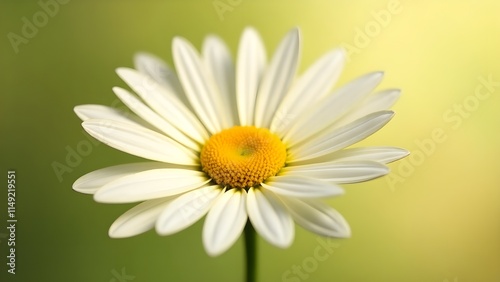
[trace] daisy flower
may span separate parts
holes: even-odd
[[[175,37],[172,45],[175,73],[164,61],[150,54],[140,53],[135,56],[135,69],[118,68],[117,73],[134,92],[115,86],[112,91],[133,113],[101,105],[82,105],[75,107],[75,112],[83,121],[82,126],[91,136],[116,149],[150,161],[119,165],[93,171],[79,178],[72,187],[75,191],[93,195],[95,201],[103,203],[140,203],[120,216],[110,227],[109,236],[118,238],[134,236],[154,228],[159,235],[173,234],[190,226],[205,216],[202,234],[203,245],[208,255],[217,256],[230,248],[239,237],[248,221],[261,237],[272,245],[283,248],[290,246],[294,237],[294,223],[321,236],[346,238],[351,234],[348,223],[338,212],[321,200],[345,193],[339,184],[366,181],[385,175],[390,171],[385,164],[407,156],[407,150],[393,147],[349,147],[382,128],[395,114],[389,109],[401,94],[397,88],[373,92],[384,76],[382,72],[368,73],[341,87],[334,88],[346,60],[343,49],[334,49],[318,59],[302,74],[296,78],[300,49],[299,29],[293,29],[285,36],[268,63],[265,48],[257,31],[248,27],[241,35],[235,65],[228,49],[220,38],[210,35],[205,40],[200,54],[185,38]]]

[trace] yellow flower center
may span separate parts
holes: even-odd
[[[276,175],[285,164],[286,156],[286,147],[277,136],[266,129],[249,126],[237,126],[224,130],[210,137],[201,152],[201,161],[202,169],[218,184],[235,188],[249,188],[259,184],[269,177]]]

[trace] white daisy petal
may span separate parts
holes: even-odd
[[[197,156],[190,150],[169,138],[163,135],[140,126],[134,126],[130,124],[115,121],[105,120],[89,120],[83,122],[82,125],[89,134],[100,141],[112,147],[127,153],[152,160],[185,165],[197,165],[199,161]]]
[[[190,226],[196,222],[207,213],[213,202],[222,194],[224,189],[217,185],[200,188],[186,193],[173,200],[167,208],[163,210],[156,223],[156,230],[159,235],[169,235],[180,231]]]
[[[119,110],[118,109],[102,105],[97,105],[89,104],[87,105],[80,105],[74,107],[74,111],[81,120],[84,121],[91,119],[106,119],[128,123],[140,126],[150,126],[149,124],[133,114]]]
[[[114,222],[111,226],[108,233],[111,238],[124,238],[134,236],[145,232],[153,228],[158,216],[167,206],[172,198],[160,198],[162,199],[149,200],[137,205],[123,214],[117,219]]]
[[[186,168],[188,167],[177,165],[169,164],[158,162],[145,162],[141,163],[133,163],[113,166],[100,169],[93,171],[82,176],[75,181],[72,188],[76,191],[87,194],[93,194],[99,189],[106,184],[123,177],[132,174],[147,170],[159,168]]]
[[[254,111],[257,93],[266,63],[266,52],[261,39],[257,31],[252,28],[246,28],[243,33],[239,43],[237,59],[236,80],[236,98],[240,124],[244,126],[249,125],[253,125],[254,115]]]
[[[380,111],[389,110],[398,99],[399,99],[401,92],[399,89],[387,89],[371,95],[357,107],[343,117],[337,122],[335,124],[336,127],[340,127],[358,119],[369,114]]]
[[[401,148],[391,147],[364,147],[360,148],[351,148],[342,150],[316,158],[303,161],[296,164],[308,164],[332,161],[373,161],[387,164],[388,163],[398,160],[408,155],[409,155],[409,151]]]
[[[327,131],[320,136],[318,136],[303,143],[289,148],[288,163],[292,163],[314,158],[331,153],[349,146],[364,139],[380,129],[393,117],[394,113],[391,111],[382,111],[368,115],[349,124],[332,131]]]
[[[113,87],[113,91],[122,102],[139,116],[164,133],[169,137],[181,144],[185,146],[198,152],[201,150],[201,145],[195,142],[187,136],[177,128],[164,119],[152,110],[141,101],[128,91],[122,88],[118,87]]]
[[[97,202],[110,203],[126,203],[135,202],[164,197],[176,195],[189,191],[202,186],[209,182],[207,176],[202,172],[192,170],[169,168],[164,169],[156,169],[144,171],[123,177],[107,184],[100,189],[94,194],[94,198]]]
[[[112,88],[116,95],[131,111],[95,105],[79,105],[73,109],[83,122],[82,126],[90,135],[116,149],[152,161],[103,168],[80,177],[72,186],[75,191],[93,195],[95,201],[105,203],[123,203],[142,202],[119,217],[111,226],[108,234],[114,238],[131,237],[155,228],[159,235],[170,235],[185,229],[204,217],[202,240],[204,248],[210,256],[217,256],[229,249],[238,239],[246,224],[251,224],[266,242],[281,248],[290,247],[296,234],[294,222],[317,234],[332,237],[349,237],[351,232],[346,220],[321,199],[344,194],[339,183],[352,183],[370,180],[389,173],[386,164],[408,155],[408,150],[390,147],[347,148],[382,128],[394,115],[390,108],[401,95],[397,88],[373,92],[382,79],[384,73],[376,72],[365,75],[341,87],[332,90],[346,62],[346,52],[341,48],[333,50],[317,60],[295,81],[300,53],[300,31],[296,28],[285,34],[267,66],[266,50],[258,32],[252,28],[246,28],[240,37],[235,64],[227,46],[218,36],[210,35],[205,38],[200,52],[184,38],[174,37],[172,48],[175,70],[157,56],[142,52],[134,56],[135,69],[119,68],[115,71],[133,91],[118,87]]]
[[[319,59],[302,75],[296,81],[278,108],[271,124],[270,130],[281,136],[288,130],[293,123],[295,119],[299,117],[298,113],[303,112],[305,108],[327,94],[336,82],[345,63],[345,54],[344,50],[339,48],[332,51],[323,56]]]
[[[255,229],[265,240],[274,245],[282,248],[286,248],[290,246],[294,237],[294,226],[292,218],[283,205],[271,192],[259,189],[252,188],[249,189],[247,199],[247,210],[250,221]]]
[[[335,91],[330,95],[319,101],[312,108],[315,110],[298,113],[301,117],[290,129],[283,137],[283,141],[287,143],[291,146],[308,138],[326,128],[349,111],[353,105],[357,104],[362,98],[371,92],[381,81],[383,77],[383,72],[375,72],[363,76],[351,82]]]
[[[269,127],[272,119],[280,102],[288,90],[296,72],[299,58],[300,41],[299,36],[299,30],[296,28],[290,31],[281,42],[276,51],[264,75],[260,84],[257,96],[255,108],[255,125],[258,127]]]
[[[175,65],[181,82],[190,103],[196,112],[198,116],[210,133],[214,134],[228,127],[229,121],[226,115],[221,115],[225,110],[222,100],[215,86],[211,76],[207,75],[207,70],[203,64],[195,48],[186,40],[177,36],[173,41],[173,53]]]
[[[336,196],[344,193],[343,189],[337,185],[312,178],[300,176],[290,173],[282,175],[268,178],[265,183],[261,183],[262,187],[280,195],[304,198],[314,198]]]
[[[345,238],[350,237],[351,233],[349,225],[342,215],[326,204],[318,200],[308,199],[300,199],[289,197],[280,197],[287,207],[295,222],[310,231],[323,236]]]
[[[229,51],[226,45],[219,37],[211,35],[204,39],[202,51],[204,62],[209,71],[208,74],[213,76],[213,78],[220,93],[224,109],[224,114],[226,114],[229,122],[228,127],[236,125],[238,116],[237,112],[235,96],[235,68]]]
[[[187,99],[184,93],[177,76],[173,70],[161,59],[155,55],[144,52],[140,52],[134,55],[134,65],[137,70],[142,73],[148,75],[164,87],[171,93],[175,94],[179,99],[187,105],[188,103]]]
[[[148,76],[141,73],[135,70],[127,68],[118,68],[116,72],[148,105],[171,124],[174,125],[188,136],[200,143],[205,142],[209,136],[204,127],[196,117],[178,97],[174,94]]]
[[[247,220],[246,205],[246,192],[242,189],[231,189],[223,194],[213,205],[208,214],[204,222],[202,238],[204,247],[207,253],[212,256],[217,256],[229,249],[237,240],[243,230]]]
[[[369,161],[333,161],[331,162],[319,163],[295,166],[289,166],[282,169],[281,173],[297,175],[319,179],[325,181],[330,181],[334,183],[352,183],[365,181],[382,176],[388,173],[389,169],[384,165],[377,162]]]

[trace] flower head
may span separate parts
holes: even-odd
[[[135,57],[135,69],[119,68],[117,72],[136,94],[119,87],[113,88],[114,93],[133,113],[98,105],[81,105],[74,108],[85,130],[92,136],[114,148],[149,160],[148,162],[125,164],[101,169],[82,176],[73,185],[74,190],[93,195],[96,201],[106,203],[142,202],[118,218],[109,229],[110,237],[127,237],[139,234],[154,228],[160,235],[169,235],[185,229],[206,215],[202,238],[207,254],[217,255],[227,250],[238,239],[248,219],[264,240],[278,247],[288,247],[294,238],[294,222],[319,235],[334,237],[350,237],[350,229],[345,219],[321,199],[344,194],[339,184],[365,181],[385,175],[389,171],[385,164],[408,155],[407,150],[391,147],[347,148],[382,128],[394,115],[389,109],[399,96],[400,90],[391,89],[372,93],[384,75],[380,72],[367,74],[339,88],[332,89],[345,63],[344,50],[336,49],[321,57],[295,80],[299,60],[300,38],[298,29],[291,30],[283,39],[269,63],[260,37],[254,29],[248,27],[242,34],[235,66],[227,47],[217,36],[207,36],[200,55],[186,39],[178,37],[173,40],[173,55],[176,74],[160,58],[142,52]]]

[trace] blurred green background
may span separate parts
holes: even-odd
[[[110,224],[132,205],[107,205],[95,203],[90,196],[74,192],[70,186],[79,176],[101,167],[131,162],[138,159],[102,145],[90,143],[72,109],[75,105],[88,103],[120,106],[111,91],[112,86],[125,85],[114,73],[115,67],[132,66],[132,55],[138,51],[153,52],[172,64],[171,41],[175,35],[183,35],[199,48],[205,35],[214,33],[224,37],[234,56],[241,31],[250,24],[260,31],[270,55],[284,34],[293,26],[300,26],[303,36],[301,71],[328,50],[340,45],[348,48],[350,60],[341,78],[340,84],[373,70],[384,70],[386,75],[380,88],[403,88],[403,95],[394,108],[397,116],[382,130],[365,141],[361,145],[391,145],[409,149],[413,154],[404,161],[391,164],[392,175],[371,182],[346,186],[346,195],[329,201],[351,224],[353,235],[349,240],[333,240],[334,251],[322,262],[313,256],[320,244],[317,236],[297,227],[295,241],[289,249],[281,250],[258,239],[259,281],[390,281],[433,282],[500,281],[500,133],[500,2],[496,1],[314,1],[213,0],[169,1],[7,1],[0,1],[1,100],[0,105],[1,156],[0,231],[0,281],[243,281],[243,247],[241,239],[226,253],[214,259],[206,256],[201,243],[201,222],[178,234],[167,237],[157,236],[154,231],[129,239],[109,239],[107,233]],[[16,275],[7,274],[7,190],[7,169],[16,169],[17,175]],[[69,151],[78,149],[83,143],[92,145],[88,154],[69,163],[66,159]],[[53,168],[54,161],[68,167],[59,179]],[[36,25],[34,30],[22,30],[27,21]],[[55,4],[48,13],[41,7],[50,2]],[[302,274],[292,271],[301,266]]]

